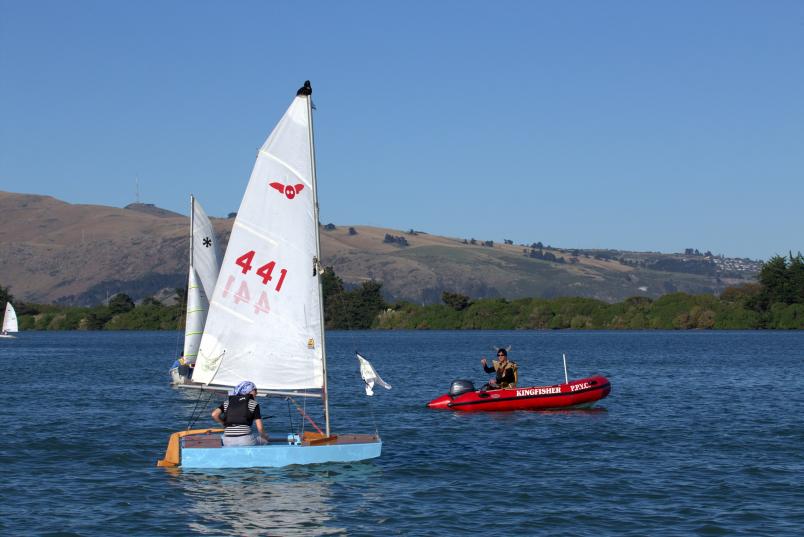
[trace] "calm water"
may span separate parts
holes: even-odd
[[[198,395],[170,389],[165,374],[177,351],[176,333],[23,333],[16,341],[0,341],[0,396],[4,402],[5,430],[1,440],[0,534],[15,535],[434,535],[490,533],[510,535],[804,535],[804,379],[804,332],[380,332],[328,334],[334,431],[372,432],[375,421],[385,443],[382,458],[366,463],[271,469],[212,471],[168,471],[155,467],[171,432],[186,427]],[[609,376],[614,389],[597,412],[466,414],[429,411],[423,404],[446,389],[453,378],[485,379],[478,361],[495,344],[512,344],[511,357],[520,364],[520,384],[551,384],[563,379],[561,352],[568,353],[570,378],[599,373]],[[352,351],[364,353],[394,389],[366,398]],[[287,402],[273,399],[268,402],[269,432],[285,434],[288,423]],[[217,399],[204,406],[202,425],[213,425],[206,416]]]

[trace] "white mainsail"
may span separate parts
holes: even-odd
[[[260,150],[233,227],[214,292],[210,298],[210,306],[193,375],[194,382],[232,387],[244,380],[251,380],[262,390],[323,388],[325,383],[321,292],[317,274],[318,238],[311,122],[308,96],[298,94]]]
[[[18,323],[16,313],[11,303],[7,302],[5,310],[4,315],[2,326],[2,332],[5,333],[14,332],[18,332]]]
[[[191,265],[189,270],[189,274],[187,294],[186,315],[185,334],[183,352],[183,357],[188,364],[195,363],[199,347],[207,314],[208,306],[208,301],[199,281],[195,268]]]
[[[196,271],[204,292],[207,299],[212,295],[220,268],[220,257],[218,251],[217,240],[215,236],[213,227],[206,213],[198,201],[192,198],[192,246],[191,263]]]

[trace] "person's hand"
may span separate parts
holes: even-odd
[[[487,365],[487,361],[485,357],[482,357],[481,362],[482,365],[485,366]]]

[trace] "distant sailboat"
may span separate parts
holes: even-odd
[[[220,267],[220,259],[213,227],[207,215],[195,198],[191,195],[191,219],[190,254],[186,309],[185,334],[182,356],[176,360],[170,370],[171,382],[175,385],[189,382],[195,362],[208,310],[208,298],[213,292]]]
[[[11,303],[7,301],[2,326],[2,330],[0,333],[0,338],[14,338],[17,337],[11,334],[18,332],[18,322],[16,313]]]
[[[311,85],[307,81],[260,150],[234,224],[210,306],[191,383],[184,386],[224,392],[245,380],[253,381],[261,394],[322,398],[325,423],[323,432],[301,408],[303,418],[313,423],[318,433],[289,434],[287,438],[262,445],[243,447],[222,447],[218,428],[177,432],[171,436],[166,455],[159,465],[189,468],[266,467],[329,462],[350,462],[379,457],[382,443],[378,435],[334,435],[330,431],[322,294],[319,257],[320,247],[312,121]]]

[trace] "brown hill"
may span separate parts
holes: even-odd
[[[473,297],[586,296],[614,302],[633,295],[657,296],[676,289],[693,293],[717,292],[733,281],[703,265],[705,274],[683,273],[688,260],[660,254],[629,254],[629,262],[613,251],[571,251],[556,249],[533,250],[529,246],[497,243],[487,246],[429,234],[359,226],[328,226],[321,231],[322,260],[351,286],[370,279],[380,280],[389,300],[439,301],[443,290],[463,293]],[[96,304],[121,291],[138,300],[166,289],[186,286],[189,218],[144,203],[122,208],[69,204],[47,196],[0,192],[0,285],[9,286],[17,300],[45,303]],[[223,245],[227,241],[233,219],[211,218]],[[664,263],[669,258],[683,268],[675,272],[652,270],[648,267],[659,257]],[[564,262],[550,261],[551,255]]]
[[[160,217],[181,217],[182,215],[178,213],[157,207],[153,204],[139,203],[133,203],[123,207],[127,210],[136,211]]]

